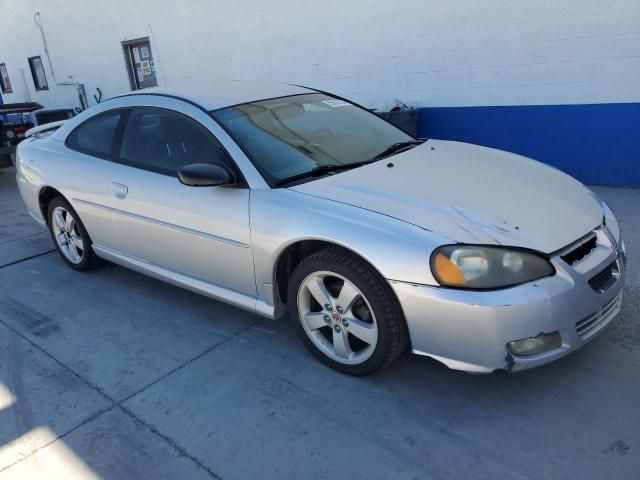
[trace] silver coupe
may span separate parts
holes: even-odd
[[[64,262],[75,270],[90,270],[103,259],[273,319],[288,314],[309,350],[324,364],[347,374],[366,375],[385,367],[407,350],[434,358],[451,368],[471,372],[513,371],[545,364],[577,349],[596,336],[620,310],[626,256],[616,217],[596,195],[576,180],[554,168],[511,153],[458,142],[415,138],[359,105],[329,93],[291,85],[231,82],[180,91],[148,89],[119,96],[98,104],[66,122],[33,128],[17,151],[17,181],[28,210],[37,221],[47,226]]]

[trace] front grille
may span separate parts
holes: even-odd
[[[593,335],[607,324],[618,312],[620,308],[622,297],[622,291],[617,296],[600,309],[592,314],[575,323],[576,330],[581,339],[585,339]]]
[[[616,283],[619,277],[619,270],[617,260],[615,260],[604,269],[593,277],[588,282],[592,289],[598,292],[605,292],[612,286]]]
[[[567,264],[572,265],[578,262],[589,255],[596,247],[597,243],[597,238],[595,233],[591,233],[589,237],[588,237],[576,247],[564,254],[561,257]]]

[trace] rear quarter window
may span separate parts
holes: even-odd
[[[69,148],[85,153],[101,157],[110,156],[112,152],[116,131],[122,115],[123,111],[112,111],[97,115],[87,120],[74,129],[67,138],[66,143]]]

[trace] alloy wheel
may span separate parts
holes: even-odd
[[[52,213],[52,227],[55,240],[64,257],[72,263],[77,265],[81,263],[85,252],[85,248],[83,242],[82,237],[79,232],[76,220],[70,212],[61,206],[57,206]]]
[[[340,363],[352,365],[365,362],[374,352],[378,339],[378,329],[374,313],[369,303],[363,294],[351,281],[336,273],[324,271],[311,273],[303,281],[298,289],[297,302],[299,318],[306,333],[315,346],[328,357]]]

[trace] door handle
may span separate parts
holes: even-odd
[[[118,198],[123,199],[127,196],[128,192],[128,187],[122,184],[115,182],[111,182],[110,189],[111,192]]]

